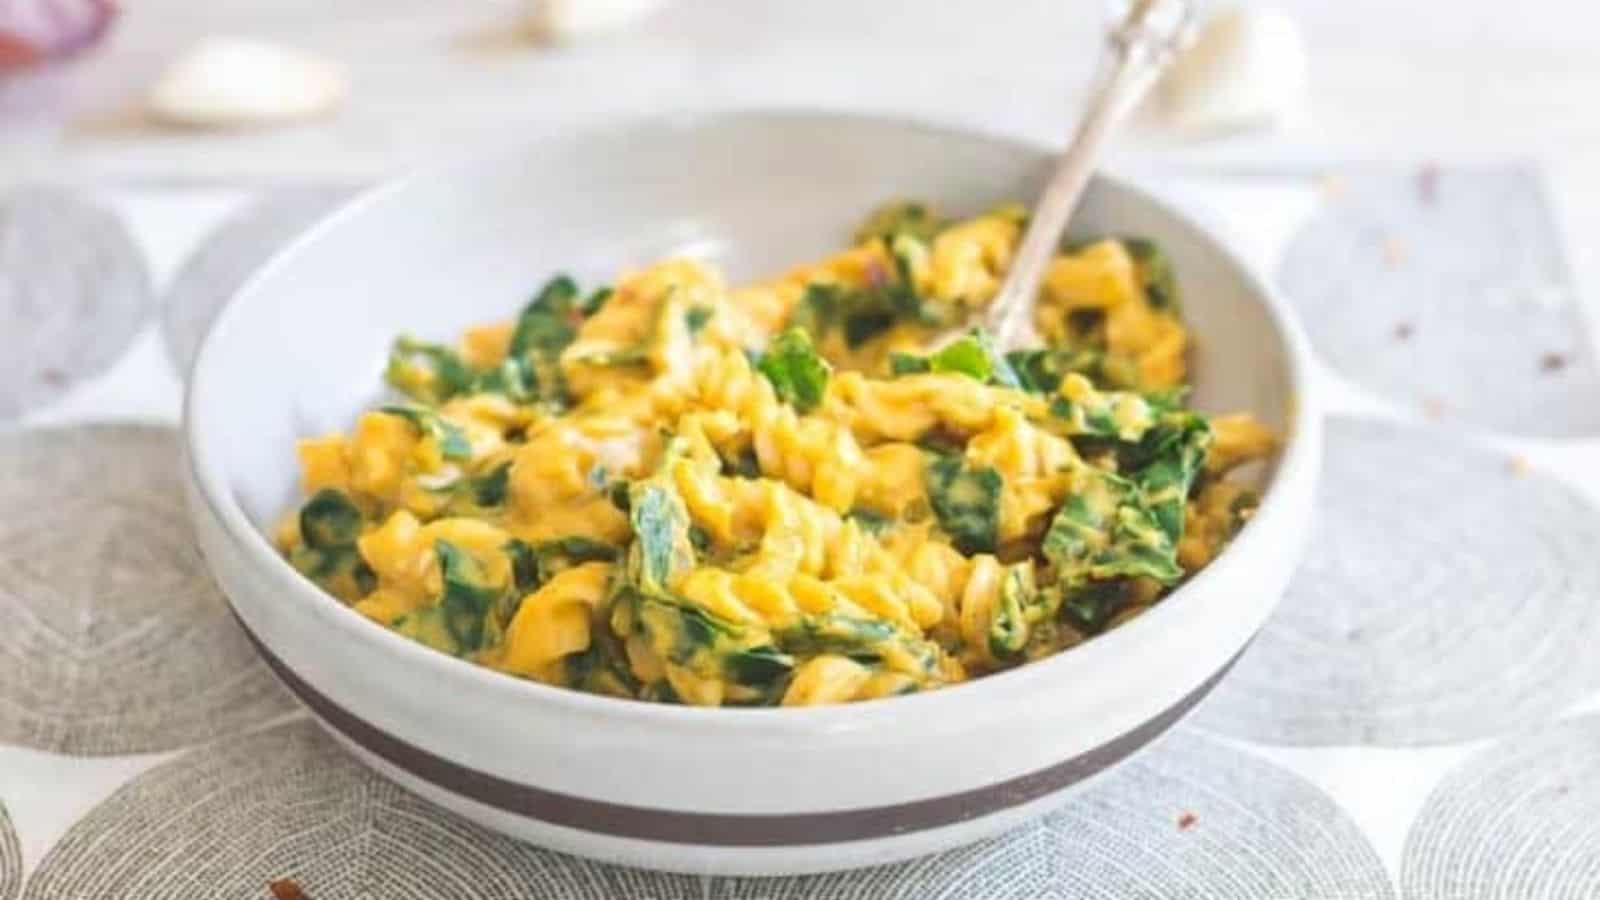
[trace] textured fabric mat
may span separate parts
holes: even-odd
[[[1514,434],[1555,437],[1600,435],[1600,378],[1592,342],[1537,169],[1516,165],[1465,169],[1365,168],[1340,176],[1315,215],[1293,239],[1279,269],[1281,286],[1297,308],[1317,350],[1343,375],[1417,411]]]

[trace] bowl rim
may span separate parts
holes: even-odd
[[[502,159],[525,156],[543,144],[584,143],[651,132],[779,125],[836,129],[887,129],[946,139],[989,144],[1012,151],[1051,154],[1056,149],[1028,139],[897,115],[783,108],[636,116],[563,134],[531,137],[492,152],[471,152],[385,180],[351,198],[279,249],[235,291],[210,325],[197,353],[183,397],[183,432],[187,473],[201,502],[258,576],[268,580],[284,603],[296,604],[350,640],[370,641],[399,665],[512,701],[604,718],[615,716],[656,727],[699,730],[704,724],[752,736],[786,736],[865,731],[914,717],[921,721],[959,710],[970,724],[975,710],[1002,708],[1005,700],[1045,689],[1048,684],[1091,683],[1093,673],[1111,671],[1111,662],[1156,637],[1188,597],[1247,564],[1253,554],[1267,551],[1279,522],[1291,515],[1285,484],[1316,476],[1320,452],[1318,407],[1309,345],[1287,303],[1255,267],[1232,249],[1227,231],[1178,207],[1136,181],[1099,171],[1094,180],[1139,200],[1210,243],[1265,310],[1286,362],[1288,405],[1282,446],[1258,511],[1219,556],[1141,616],[1075,647],[1024,665],[928,691],[871,701],[810,707],[702,707],[609,697],[524,679],[433,650],[374,623],[320,589],[289,565],[248,517],[229,489],[220,455],[205,438],[211,391],[206,372],[225,364],[217,348],[240,307],[305,247],[381,200],[427,182],[459,178]],[[223,591],[236,616],[244,619],[232,597]]]

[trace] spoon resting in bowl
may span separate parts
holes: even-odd
[[[1105,146],[1113,132],[1192,37],[1194,12],[1191,0],[1133,0],[1125,13],[1109,32],[1105,56],[1085,110],[1071,141],[1062,153],[1045,188],[1033,210],[1029,223],[998,293],[986,311],[984,324],[1002,350],[1040,345],[1033,323],[1033,310],[1040,283]]]

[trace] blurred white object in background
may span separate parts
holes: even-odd
[[[328,114],[338,107],[347,92],[346,78],[338,66],[297,50],[254,40],[216,37],[203,39],[172,63],[157,81],[148,98],[147,109],[154,118],[165,123],[190,127],[223,128],[272,125],[302,120]]]
[[[622,28],[662,6],[665,0],[529,0],[528,23],[530,31],[541,38],[559,41],[572,40]]]
[[[1308,62],[1305,42],[1298,24],[1289,14],[1276,8],[1236,7],[1221,11],[1206,21],[1194,43],[1169,70],[1161,88],[1165,114],[1170,125],[1187,137],[1204,137],[1245,130],[1271,127],[1296,114],[1305,104],[1308,76]]]

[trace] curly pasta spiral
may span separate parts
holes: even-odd
[[[778,399],[771,383],[754,369],[742,351],[726,351],[706,357],[696,370],[697,403],[707,409],[729,412],[741,427],[737,432],[723,437],[723,449],[735,454],[747,447],[752,449],[761,474],[781,480],[834,510],[845,511],[853,506],[866,457],[850,431],[822,417],[803,415]]]
[[[1015,660],[1027,644],[1032,626],[1046,618],[1043,599],[1035,589],[1032,560],[1007,565],[991,554],[964,556],[948,544],[934,538],[927,529],[902,529],[886,541],[889,549],[913,579],[938,597],[947,614],[939,624],[944,642],[960,646],[959,660],[969,669],[984,671]]]
[[[937,622],[943,612],[941,605],[902,570],[897,560],[853,520],[781,484],[716,475],[685,460],[672,466],[673,479],[693,521],[706,528],[724,551],[743,555],[741,568],[752,590],[760,578],[782,585],[799,576],[814,579],[824,595],[811,595],[810,607],[785,605],[782,610],[820,612],[848,606],[868,612],[910,629],[923,629]],[[758,619],[780,627],[791,620],[784,615]]]
[[[989,427],[998,408],[1015,408],[1040,419],[1047,414],[1047,401],[1009,389],[998,388],[958,374],[913,374],[889,380],[868,379],[856,372],[843,372],[833,378],[822,414],[849,427],[863,443],[872,444],[887,441],[914,442],[937,430],[964,437]]]
[[[550,683],[563,684],[564,674],[561,664],[565,657],[586,651],[591,643],[591,618],[604,602],[613,568],[610,563],[592,561],[558,573],[535,592],[523,598],[507,629],[504,644],[489,661],[490,666]]]

